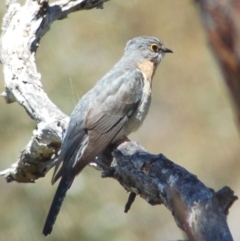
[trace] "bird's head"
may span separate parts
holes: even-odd
[[[142,37],[138,37],[131,39],[133,40],[128,41],[127,46],[126,44],[124,55],[132,56],[130,57],[133,58],[139,59],[139,58],[148,60],[152,62],[157,65],[158,65],[163,58],[166,52],[167,53],[173,53],[170,49],[166,48],[158,38],[154,37],[144,36],[140,36]]]

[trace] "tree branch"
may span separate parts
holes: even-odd
[[[49,6],[47,0],[28,0],[24,6],[14,2],[7,2],[8,11],[3,20],[2,36],[1,41],[1,60],[3,67],[6,89],[2,94],[8,104],[16,102],[24,108],[31,118],[38,122],[31,139],[18,158],[17,163],[13,164],[12,167],[0,173],[0,175],[4,175],[8,182],[14,181],[21,182],[33,182],[40,177],[44,177],[48,170],[53,166],[55,157],[60,149],[62,136],[68,122],[68,116],[61,112],[54,103],[53,104],[42,88],[41,77],[37,70],[35,62],[35,54],[39,45],[40,40],[49,29],[53,21],[66,17],[69,13],[82,10],[102,7],[105,0],[93,0],[61,1],[54,3]]]
[[[136,143],[132,142],[123,142],[114,152],[114,162],[113,166],[102,174],[103,177],[111,177],[117,180],[127,191],[139,195],[152,205],[162,204],[169,209],[173,215],[176,223],[179,227],[187,233],[189,240],[194,241],[231,241],[233,240],[226,221],[226,216],[230,207],[237,198],[229,187],[225,187],[217,192],[205,186],[202,182],[198,180],[196,176],[190,173],[182,167],[178,166],[161,154],[157,155],[152,155],[147,152],[140,146]]]
[[[51,102],[42,87],[40,74],[36,71],[35,56],[40,40],[49,29],[52,22],[56,20],[65,18],[69,13],[80,10],[102,7],[104,0],[60,1],[49,5],[47,0],[28,0],[23,7],[13,1],[7,1],[8,11],[4,18],[1,42],[1,59],[3,66],[6,89],[3,95],[7,103],[17,102],[24,108],[31,118],[35,120],[37,124],[32,137],[15,164],[10,168],[0,173],[9,182],[13,181],[20,182],[33,182],[37,179],[44,176],[50,168],[54,165],[54,161],[60,149],[62,137],[68,122],[69,117],[60,111],[55,104]],[[163,204],[171,211],[178,226],[187,233],[190,240],[195,241],[224,241],[229,241],[233,240],[226,221],[228,210],[232,204],[237,198],[227,186],[216,193],[208,188],[193,175],[181,167],[175,164],[162,155],[153,155],[147,152],[140,146],[133,142],[127,141],[114,148],[113,157],[111,148],[96,159],[95,166],[103,170],[103,177],[111,177],[117,180],[130,194],[125,210],[127,212],[134,201],[136,195],[139,195],[152,205]]]

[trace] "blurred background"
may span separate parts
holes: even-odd
[[[220,71],[210,51],[200,19],[197,6],[191,0],[152,0],[146,1],[134,0],[122,1],[112,0],[105,4],[104,10],[84,11],[69,15],[68,19],[54,23],[50,30],[42,40],[36,58],[38,69],[42,76],[42,81],[45,91],[61,110],[69,115],[78,101],[118,60],[122,55],[126,42],[131,38],[142,35],[152,35],[160,38],[165,46],[173,50],[174,54],[167,55],[156,72],[153,85],[153,99],[150,112],[142,128],[129,138],[138,142],[151,153],[162,153],[170,159],[195,174],[205,185],[217,190],[228,184],[240,197],[240,140],[234,112],[229,94]],[[123,213],[128,194],[116,181],[100,178],[101,173],[91,168],[87,167],[75,181],[66,198],[51,235],[49,241],[63,240],[108,241],[159,241],[184,239],[184,234],[176,225],[170,212],[163,206],[151,206],[138,196],[128,214]],[[57,186],[50,186],[52,171],[47,176],[32,184],[6,183],[4,178],[0,178],[0,240],[32,240],[37,241],[46,239],[41,233],[46,216]],[[0,99],[0,170],[4,170],[14,163],[31,136],[35,124],[18,104],[6,105],[4,99]],[[240,240],[239,218],[240,212],[240,202],[237,201],[230,210],[228,221],[234,240]],[[4,1],[0,5],[0,14],[1,20],[6,10]],[[4,91],[4,80],[1,72],[0,92]]]

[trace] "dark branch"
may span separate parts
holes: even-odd
[[[127,213],[130,209],[134,201],[135,201],[136,195],[135,193],[131,192],[129,195],[129,197],[127,202],[125,206],[124,212]]]
[[[162,204],[170,210],[173,215],[178,227],[186,232],[190,240],[199,241],[231,241],[233,240],[226,221],[226,216],[230,207],[237,198],[229,187],[225,187],[217,192],[207,187],[194,175],[190,173],[185,169],[169,160],[163,154],[153,155],[145,151],[137,143],[131,142],[125,142],[119,146],[114,152],[114,157],[115,165],[111,167],[108,171],[103,172],[103,177],[110,177],[115,179],[128,191],[136,194],[140,196],[152,205]]]

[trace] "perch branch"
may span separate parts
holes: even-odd
[[[228,210],[237,198],[229,187],[225,187],[217,192],[205,186],[202,182],[198,180],[196,176],[190,173],[182,167],[178,166],[161,154],[157,155],[153,155],[147,152],[140,146],[136,143],[132,142],[123,142],[114,152],[114,163],[111,168],[102,174],[103,177],[110,177],[115,179],[128,191],[140,196],[152,205],[162,204],[169,209],[173,215],[176,223],[178,227],[185,231],[190,241],[233,241],[232,237],[227,224],[226,218]]]

